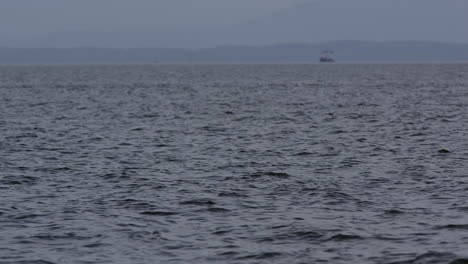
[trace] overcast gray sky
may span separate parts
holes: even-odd
[[[185,47],[189,48],[236,44],[251,45],[291,42],[319,42],[339,40],[468,42],[468,0],[0,0],[0,46],[37,47],[64,47],[87,46],[114,47]]]
[[[302,2],[315,0],[0,0],[0,34],[10,36],[22,36],[39,35],[61,31],[79,30],[86,31],[121,31],[150,29],[155,30],[170,30],[175,28],[215,26],[219,25],[234,24],[273,13],[283,8]]]

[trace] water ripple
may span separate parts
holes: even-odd
[[[468,242],[467,172],[468,148],[467,136],[468,68],[467,64],[337,65],[216,65],[42,66],[0,66],[0,264],[101,263],[369,263],[468,263],[466,249]]]

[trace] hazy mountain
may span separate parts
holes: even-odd
[[[49,64],[62,63],[66,64],[87,63],[152,63],[156,62],[163,63],[313,63],[317,62],[322,50],[329,49],[335,50],[337,62],[368,62],[373,61],[400,62],[404,61],[411,62],[464,61],[468,61],[468,44],[457,44],[422,42],[374,42],[341,41],[319,44],[284,44],[261,46],[221,46],[216,48],[198,49],[159,49],[155,48],[141,49],[72,48],[62,49],[43,49],[0,48],[0,64]]]
[[[115,48],[139,48],[162,47],[185,48],[194,48],[207,47],[214,41],[208,37],[212,34],[190,30],[185,31],[181,30],[175,30],[167,32],[161,31],[156,32],[150,31],[99,32],[71,31],[52,33],[45,36],[38,37],[23,41],[18,45],[13,46],[18,47],[32,48],[37,47],[62,48],[73,47],[92,47]]]

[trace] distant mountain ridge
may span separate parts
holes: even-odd
[[[140,64],[157,63],[317,63],[322,50],[332,50],[336,52],[336,58],[338,62],[461,62],[468,62],[468,44],[427,42],[373,42],[351,41],[336,41],[316,44],[298,43],[255,46],[219,46],[214,48],[192,49],[140,48],[129,49],[97,48],[0,48],[0,64],[92,64],[96,63],[115,64],[136,63]]]

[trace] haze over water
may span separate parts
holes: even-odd
[[[76,66],[1,66],[0,74],[0,263],[356,263],[468,263],[466,247],[468,243],[467,169],[468,149],[466,126],[468,119],[468,64],[377,64],[337,65],[229,65]]]

